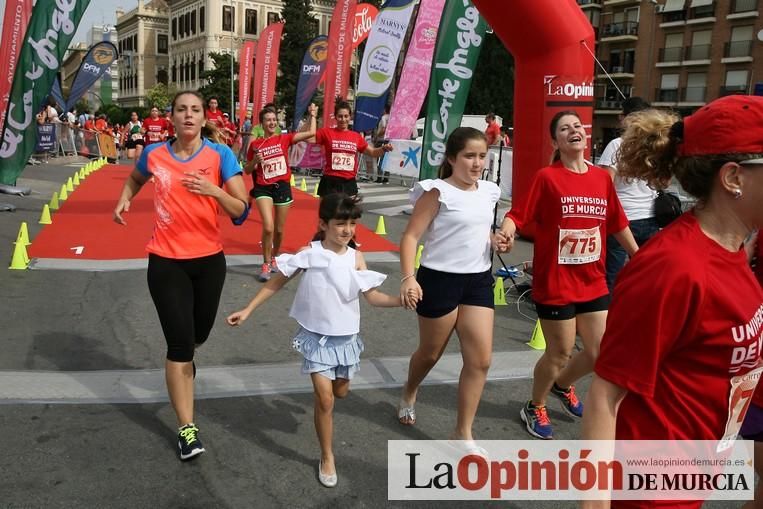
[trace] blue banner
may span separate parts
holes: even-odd
[[[66,111],[70,110],[85,94],[95,83],[99,78],[109,71],[111,65],[117,58],[118,52],[116,47],[113,43],[106,41],[102,41],[92,46],[84,58],[76,74],[70,90],[66,105]]]
[[[37,153],[53,151],[56,146],[56,138],[55,125],[51,123],[45,124],[37,124],[37,140],[35,148],[35,152]]]
[[[296,131],[301,120],[326,70],[328,44],[326,35],[320,35],[311,41],[304,55],[301,67],[296,94],[296,102],[292,130]]]
[[[355,115],[353,130],[360,132],[372,130],[376,127],[383,113],[391,83],[394,77],[398,60],[415,4],[414,0],[388,0],[383,5],[372,27],[366,45],[359,71],[359,82],[356,94]]]
[[[55,101],[62,110],[67,110],[63,112],[65,113],[69,110],[66,109],[67,104],[64,98],[60,83],[60,78],[56,76],[50,95]]]

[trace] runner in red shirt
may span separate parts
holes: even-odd
[[[296,133],[276,134],[278,123],[275,109],[266,108],[259,112],[259,120],[264,130],[265,136],[251,141],[247,153],[247,163],[244,169],[246,173],[253,175],[254,186],[250,192],[250,197],[255,199],[262,222],[262,232],[261,243],[263,251],[263,263],[258,279],[262,282],[269,281],[271,272],[277,272],[275,258],[279,253],[284,231],[285,223],[289,208],[293,200],[291,190],[291,170],[288,163],[288,150],[291,145],[315,137],[317,109],[316,104],[311,104],[308,109],[310,116],[310,125],[308,131]]]
[[[696,197],[699,204],[652,238],[622,272],[616,284],[614,298],[588,398],[582,438],[609,440],[717,440],[719,452],[729,447],[736,438],[761,372],[760,345],[763,340],[763,291],[750,270],[742,244],[751,231],[763,225],[763,98],[737,95],[715,100],[681,122],[676,115],[659,110],[638,111],[628,122],[620,150],[618,171],[628,178],[642,178],[657,188],[675,176],[685,191]],[[630,508],[661,507],[700,508],[702,501],[619,501],[611,505]],[[583,507],[609,507],[609,503],[590,503]]]
[[[507,243],[504,249],[510,249],[516,230],[532,223],[536,225],[532,295],[546,342],[546,350],[535,366],[532,397],[519,413],[529,433],[538,438],[549,439],[553,437],[552,427],[546,411],[546,400],[549,392],[561,400],[563,411],[574,417],[582,417],[583,407],[575,392],[573,382],[592,371],[605,325],[610,298],[605,278],[606,236],[612,233],[632,256],[638,249],[608,173],[603,169],[587,165],[583,157],[587,135],[576,112],[562,111],[553,117],[550,127],[555,154],[553,165],[539,170],[531,186],[525,210],[515,209],[506,214],[501,230]],[[585,348],[572,357],[577,330]]]
[[[376,148],[369,146],[362,134],[349,130],[349,123],[352,113],[348,102],[341,101],[336,104],[334,113],[337,123],[337,128],[323,127],[317,130],[316,142],[324,147],[325,157],[325,166],[318,186],[318,196],[323,197],[332,193],[342,193],[352,196],[358,195],[358,190],[356,178],[359,164],[359,154],[364,154],[374,158],[379,158],[386,152],[392,150],[392,145],[386,144]]]
[[[222,131],[225,126],[225,122],[223,114],[218,108],[218,100],[215,98],[210,98],[208,102],[209,106],[205,113],[206,121],[213,123],[218,130]]]
[[[154,144],[146,148],[126,181],[113,215],[117,224],[128,225],[123,216],[129,211],[131,200],[152,176],[155,189],[156,222],[153,236],[147,247],[149,253],[147,278],[151,295],[158,313],[167,344],[165,367],[167,388],[178,423],[178,452],[181,460],[188,460],[204,452],[193,417],[195,366],[193,362],[195,350],[207,340],[216,316],[225,278],[226,262],[220,238],[218,219],[220,210],[231,218],[235,224],[242,224],[247,216],[246,189],[236,157],[228,147],[206,139],[203,98],[195,92],[188,91],[177,94],[171,104],[178,138],[171,143]]]
[[[496,120],[496,115],[493,113],[488,113],[485,118],[485,120],[488,125],[485,131],[485,134],[488,141],[488,146],[494,145],[498,145],[501,134],[501,129]]]
[[[144,133],[145,146],[147,147],[152,144],[160,143],[166,140],[169,127],[169,124],[165,118],[159,116],[159,107],[153,106],[150,112],[150,116],[144,120],[142,126]]]
[[[174,126],[172,122],[172,107],[167,107],[165,111],[165,118],[167,125],[167,138],[170,139],[175,137],[175,131]]]

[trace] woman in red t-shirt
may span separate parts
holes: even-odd
[[[145,146],[147,147],[152,144],[161,143],[167,139],[169,124],[166,118],[158,116],[160,113],[158,107],[154,106],[150,111],[150,116],[143,121],[142,125],[144,136]]]
[[[269,281],[271,272],[276,272],[275,258],[280,250],[288,210],[293,201],[290,182],[291,178],[291,170],[288,163],[288,150],[291,145],[315,137],[316,127],[317,106],[312,103],[309,107],[310,121],[309,130],[305,132],[276,134],[278,124],[276,112],[273,108],[266,108],[259,112],[259,119],[264,131],[264,137],[254,139],[250,142],[247,152],[247,163],[244,169],[247,174],[252,174],[254,185],[249,194],[255,200],[262,222],[262,232],[261,243],[263,251],[263,263],[258,279],[262,282]]]
[[[754,229],[763,225],[763,97],[734,95],[715,100],[681,122],[674,114],[658,110],[638,112],[629,117],[620,150],[618,171],[627,178],[642,179],[659,188],[675,177],[686,192],[697,198],[697,205],[651,239],[619,276],[583,420],[583,438],[607,440],[706,440],[716,442],[716,451],[727,450],[736,438],[761,372],[759,343],[763,340],[763,291],[750,270],[742,244]],[[616,507],[700,508],[702,500],[684,502],[666,501],[617,501]],[[583,507],[609,507],[608,503],[588,503]]]
[[[520,416],[530,434],[541,439],[553,439],[553,430],[545,408],[549,392],[561,400],[563,410],[572,417],[582,417],[583,407],[575,392],[573,382],[592,371],[605,325],[610,300],[605,275],[606,246],[603,241],[612,233],[631,256],[638,249],[610,178],[605,170],[587,164],[584,158],[587,136],[579,116],[573,111],[562,111],[555,115],[549,127],[554,149],[553,163],[537,172],[524,209],[512,209],[504,219],[501,231],[507,242],[505,249],[510,249],[516,230],[535,224],[534,273],[532,295],[546,342],[546,350],[535,366],[532,397],[522,408]],[[576,332],[580,334],[584,349],[573,356]]]
[[[352,113],[349,104],[343,100],[336,104],[334,113],[338,126],[334,128],[324,127],[318,129],[315,137],[316,143],[324,147],[325,164],[318,188],[318,196],[323,197],[332,193],[342,193],[352,196],[358,195],[358,190],[356,178],[358,170],[359,160],[358,155],[362,153],[373,158],[380,158],[384,153],[392,150],[392,145],[388,144],[375,148],[368,145],[362,134],[349,130],[349,124]]]

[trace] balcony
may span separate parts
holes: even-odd
[[[706,103],[706,98],[707,86],[694,86],[692,87],[685,87],[681,89],[681,102],[700,103]]]
[[[684,48],[679,46],[679,47],[660,48],[659,53],[658,62],[675,62],[680,63],[683,59]]]
[[[619,23],[611,23],[603,26],[600,34],[602,40],[618,38],[637,40],[638,36],[638,22],[621,22]]]
[[[601,8],[601,0],[577,0],[577,4],[583,9],[590,8]]]
[[[715,3],[698,7],[690,8],[688,13],[687,24],[694,23],[711,22],[715,20]]]
[[[678,102],[680,90],[677,88],[671,88],[665,89],[659,88],[655,90],[655,102],[668,103],[676,103]]]
[[[676,11],[664,12],[662,15],[662,19],[661,24],[669,23],[684,22],[686,21],[686,10],[680,10]]]
[[[727,85],[722,87],[721,85],[719,95],[721,97],[729,95],[734,95],[747,94],[748,89],[748,85]]]
[[[753,12],[757,13],[758,5],[758,0],[732,0],[730,14],[737,14],[744,13]]]
[[[749,40],[744,41],[734,41],[725,43],[724,50],[724,58],[729,58],[752,57],[752,45],[753,41]]]
[[[694,45],[692,46],[687,46],[685,50],[685,54],[684,61],[704,61],[710,59],[710,45]]]
[[[595,109],[600,110],[615,110],[619,111],[621,108],[621,103],[619,100],[597,99],[596,101],[596,105]]]

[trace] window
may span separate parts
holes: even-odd
[[[688,49],[686,57],[686,60],[695,60],[710,59],[710,47],[712,32],[711,30],[704,30],[702,31],[697,31],[692,33],[692,44]]]
[[[199,30],[202,34],[205,30],[205,7],[203,6],[199,8]]]
[[[177,38],[177,33],[178,35],[177,29],[178,27],[177,18],[173,18],[172,21],[172,36],[173,40],[176,40]]]
[[[600,9],[589,9],[585,11],[590,23],[594,28],[598,28],[600,23]]]
[[[245,9],[245,33],[250,34],[257,35],[257,11],[253,9]]]
[[[231,6],[223,6],[223,10],[222,29],[224,31],[233,31],[235,14],[235,9]]]
[[[166,69],[159,69],[156,78],[157,82],[166,85],[168,84],[168,74]]]
[[[665,40],[665,47],[660,50],[660,62],[680,62],[683,58],[683,33],[674,33],[672,34],[667,34]]]
[[[136,33],[134,36],[133,34],[133,41],[132,48],[134,51],[138,51],[139,50],[138,45],[138,37]]]
[[[190,78],[191,80],[195,80],[196,78],[196,67],[193,63],[189,61],[188,66],[189,66],[190,74]]]
[[[171,72],[172,80],[173,82],[177,82],[177,66],[174,62],[171,68]]]
[[[706,73],[689,73],[687,77],[687,85],[683,100],[689,102],[705,102],[705,97],[707,77]]]
[[[165,34],[157,34],[157,53],[162,54],[168,54],[168,36]]]
[[[196,33],[196,12],[195,10],[190,12],[190,19],[191,33],[194,34]]]
[[[727,45],[724,57],[748,57],[752,55],[753,30],[753,26],[740,26],[732,28],[730,41]]]
[[[179,35],[181,38],[184,37],[185,33],[185,17],[186,16],[182,15],[179,18]]]
[[[657,96],[657,100],[661,102],[678,102],[678,92],[679,74],[663,74],[661,78],[660,87]]]
[[[204,71],[204,59],[202,58],[200,58],[198,62],[198,74],[200,79],[202,79],[202,75]]]
[[[267,15],[267,21],[268,25],[278,22],[280,19],[279,13],[275,12],[269,12]]]
[[[310,20],[310,22],[313,28],[312,30],[312,34],[311,35],[315,36],[320,34],[320,31],[319,20],[315,18],[314,18]]]
[[[749,70],[733,70],[731,71],[727,71],[726,75],[725,84],[721,91],[722,95],[726,95],[734,93],[746,93],[748,86]]]
[[[186,21],[186,34],[188,35],[192,35],[190,34],[195,33],[195,29],[191,27],[191,18],[190,13],[186,13],[185,15]]]

